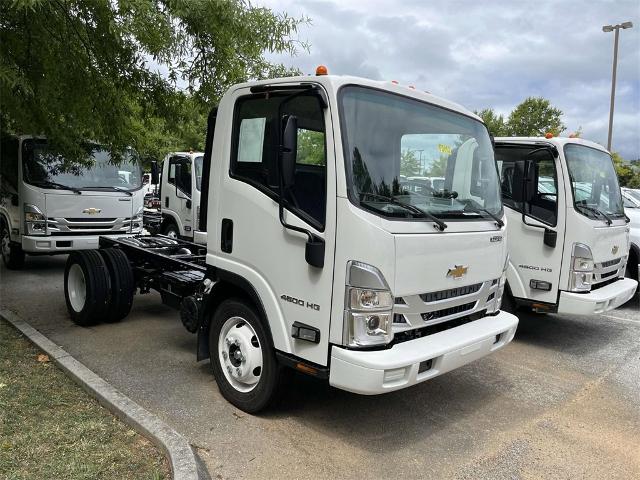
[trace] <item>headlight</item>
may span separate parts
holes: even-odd
[[[380,271],[373,266],[353,261],[348,264],[345,306],[345,316],[344,343],[351,347],[363,347],[388,344],[393,338],[392,323],[392,311],[394,303],[393,297],[386,281]]]
[[[574,243],[572,251],[570,279],[570,291],[583,292],[590,291],[593,277],[594,264],[591,250],[587,245],[579,243]]]
[[[47,224],[45,215],[34,205],[25,204],[24,208],[25,230],[27,235],[47,235]]]

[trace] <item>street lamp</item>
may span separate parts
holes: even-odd
[[[634,27],[631,21],[628,21],[623,23],[615,25],[606,25],[602,27],[603,32],[607,33],[615,31],[612,76],[612,81],[610,105],[610,111],[608,133],[608,145],[607,149],[611,152],[613,118],[616,81],[617,59],[618,48],[619,32],[620,28],[625,29]]]

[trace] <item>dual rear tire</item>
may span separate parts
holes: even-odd
[[[126,256],[122,251],[115,249],[106,249],[98,251],[92,250],[77,251],[70,254],[66,264],[64,278],[65,299],[68,311],[73,321],[80,326],[89,326],[104,322],[117,322],[126,316],[131,308],[135,286],[132,270]]]

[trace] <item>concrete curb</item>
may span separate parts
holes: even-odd
[[[158,448],[162,449],[169,459],[174,480],[206,480],[210,478],[204,466],[194,452],[185,438],[157,417],[118,391],[112,386],[42,334],[36,330],[14,313],[3,308],[0,312],[0,317],[8,322],[23,333],[28,339],[44,352],[64,371],[78,384],[99,401],[102,405],[127,424],[152,441]]]

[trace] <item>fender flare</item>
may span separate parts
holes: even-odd
[[[234,273],[225,270],[212,268],[213,271],[208,272],[206,278],[216,279],[215,283],[210,292],[203,296],[202,305],[199,321],[199,327],[197,333],[197,361],[201,361],[210,357],[209,342],[209,335],[211,319],[217,308],[224,300],[233,297],[241,297],[251,302],[258,312],[263,321],[270,338],[271,343],[273,346],[273,340],[270,326],[263,303],[253,285],[246,279]]]
[[[177,226],[179,235],[182,236],[184,235],[184,227],[178,215],[172,212],[161,211],[162,219],[161,225],[160,227],[161,231],[164,230],[165,226],[170,223],[174,223]]]

